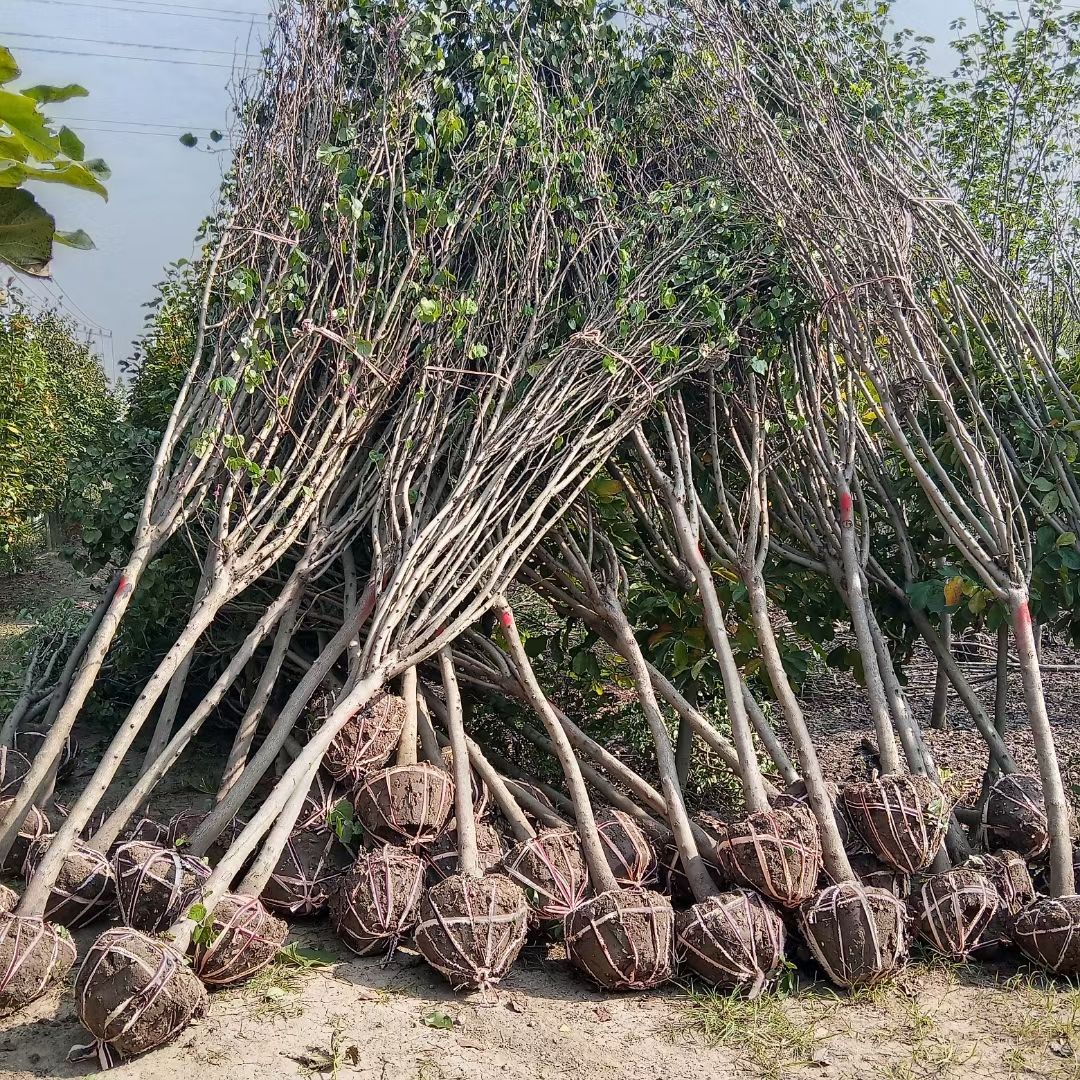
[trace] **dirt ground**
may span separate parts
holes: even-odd
[[[1080,987],[1048,980],[1025,968],[979,964],[955,968],[921,956],[898,980],[869,992],[837,995],[820,984],[787,985],[753,1003],[714,995],[680,983],[646,994],[600,995],[570,971],[558,946],[530,946],[503,986],[488,999],[458,997],[407,948],[388,965],[350,955],[321,922],[294,925],[292,939],[334,958],[329,966],[310,971],[282,962],[241,990],[213,994],[210,1015],[170,1046],[113,1070],[118,1080],[251,1080],[268,1076],[395,1080],[450,1080],[497,1077],[537,1080],[670,1080],[798,1077],[976,1080],[983,1077],[1045,1077],[1080,1080]],[[88,1039],[78,1023],[70,983],[0,1024],[0,1078],[85,1076],[98,1068],[93,1061],[66,1061],[70,1048]],[[861,744],[871,725],[857,690],[833,672],[825,672],[806,689],[806,709],[826,751],[827,767],[840,781],[866,770]],[[978,780],[985,756],[973,731],[954,708],[956,730],[948,736],[931,733],[941,763],[959,793]],[[1080,682],[1072,672],[1047,675],[1052,718],[1065,758],[1080,757]],[[21,583],[16,597],[0,596],[10,634],[21,629],[10,613],[61,593],[79,596],[80,583],[50,564],[39,567],[37,583]],[[204,803],[205,749],[162,786],[159,815]],[[1013,694],[1011,746],[1021,762],[1030,758],[1030,742],[1022,729],[1021,697]],[[102,739],[85,731],[72,787],[89,776]],[[929,713],[930,677],[926,669],[912,677],[912,708],[921,720]],[[1047,661],[1069,662],[1076,654],[1047,652]],[[84,946],[99,928],[76,935]]]

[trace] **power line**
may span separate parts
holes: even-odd
[[[53,49],[38,47],[23,47],[21,51],[59,55],[98,58],[106,58],[133,61],[170,64],[184,66],[199,66],[233,71],[237,70],[236,65],[223,64],[211,62],[178,60],[154,57],[125,56],[121,54]],[[249,69],[239,69],[244,71]]]
[[[257,59],[260,54],[238,53],[233,50],[222,50],[111,40],[107,39],[97,39],[74,36],[52,35],[28,32],[5,32],[5,37],[19,37],[42,38],[52,41],[74,41],[86,44],[96,44],[166,51],[181,51]]]
[[[179,8],[185,11],[206,11],[218,13],[248,15],[256,17],[267,13],[264,11],[254,11],[243,9],[224,9],[214,6],[209,6],[176,2],[170,2],[170,0],[116,0],[126,5],[132,4],[138,7],[147,7],[158,8],[162,7]]]
[[[195,131],[201,129],[212,129],[216,126],[211,123],[185,124],[177,124],[169,122],[148,121],[101,117],[69,117],[56,118],[58,122],[66,123],[70,122],[82,125],[87,124],[103,124],[144,128],[153,128],[174,130],[180,132]]]
[[[99,4],[83,2],[79,0],[24,0],[24,2],[82,8],[89,8],[95,11],[108,10],[122,12],[129,14],[154,15],[160,15],[170,17],[180,17],[227,23],[241,23],[253,28],[256,16],[252,15],[250,19],[236,18],[225,16],[197,14],[172,11],[119,7],[112,4]]]

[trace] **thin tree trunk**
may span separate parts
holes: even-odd
[[[457,849],[461,874],[478,879],[482,877],[476,834],[476,825],[473,801],[471,764],[464,726],[460,694],[449,647],[444,647],[438,654],[446,701],[447,723],[453,757],[454,789]]]
[[[942,730],[948,730],[948,699],[949,677],[944,667],[939,660],[937,667],[934,694],[930,720],[930,726],[935,729]],[[951,628],[952,616],[947,612],[942,615],[941,626],[941,637],[945,647],[951,649],[952,642]]]

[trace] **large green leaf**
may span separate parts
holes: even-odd
[[[21,72],[10,50],[0,45],[0,85],[4,84],[18,78]]]
[[[39,205],[31,193],[22,189],[0,190],[0,261],[34,276],[48,276],[55,230],[55,222],[52,216]]]
[[[54,241],[65,246],[81,250],[91,250],[96,247],[90,236],[82,229],[71,231],[56,231]]]
[[[25,162],[29,155],[26,146],[19,140],[11,136],[0,135],[0,164],[7,161]]]
[[[25,95],[42,104],[62,102],[78,97],[86,97],[90,94],[86,88],[78,84],[70,84],[61,87],[49,85],[37,85],[22,91]]]
[[[62,126],[58,133],[58,139],[62,152],[73,161],[82,161],[85,155],[85,147],[81,139],[67,126]]]
[[[45,118],[38,110],[37,102],[27,95],[0,89],[0,123],[6,126],[14,137],[22,141],[29,151],[38,160],[44,162],[53,160],[60,151],[58,138],[48,129]]]
[[[20,187],[26,178],[26,168],[20,163],[0,160],[0,189]]]
[[[26,179],[49,183],[57,183],[80,189],[94,192],[107,201],[108,197],[107,190],[83,164],[75,162],[65,162],[57,167],[43,167],[23,166],[26,174]]]

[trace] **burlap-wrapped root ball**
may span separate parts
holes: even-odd
[[[218,901],[208,919],[193,937],[193,969],[205,985],[214,988],[232,986],[249,979],[273,962],[288,935],[288,926],[284,921],[273,916],[256,897],[227,893]]]
[[[6,914],[12,912],[19,902],[19,895],[11,888],[4,884],[0,884],[0,915]]]
[[[76,960],[76,948],[66,931],[40,918],[7,913],[0,915],[0,1018],[34,1001],[65,976]]]
[[[188,1024],[206,1014],[209,1004],[208,993],[178,951],[164,941],[122,926],[102,932],[86,955],[75,981],[76,1008],[81,1022],[94,1037],[102,1065],[107,1067],[121,1058],[129,1058],[160,1047],[178,1035]]]
[[[908,950],[908,918],[904,902],[887,891],[867,887],[859,883],[845,882],[827,887],[800,906],[798,913],[799,927],[813,954],[834,983],[844,987],[868,986],[890,976],[902,966]]]
[[[334,833],[303,829],[294,829],[261,896],[266,907],[275,912],[296,917],[305,917],[317,915],[326,908],[331,893],[349,866],[351,856]]]
[[[657,879],[658,858],[655,848],[642,828],[628,813],[614,809],[605,809],[596,815],[596,823],[607,862],[620,886],[652,885]]]
[[[916,934],[936,952],[955,961],[967,960],[1003,903],[990,877],[973,868],[961,867],[932,875],[916,883],[909,902]]]
[[[843,846],[849,850],[856,846],[853,842],[857,839],[845,812],[838,785],[830,781],[825,784],[827,795],[833,807],[834,817]],[[786,790],[771,797],[770,804],[775,809],[785,809],[795,806],[811,809],[805,782],[800,778],[788,785]],[[861,846],[860,840],[857,846]]]
[[[513,795],[517,796],[519,792],[525,793],[537,802],[547,811],[553,813],[557,812],[554,804],[549,796],[541,787],[534,783],[518,779],[509,779],[505,782]],[[544,827],[544,823],[533,813],[529,806],[522,804],[521,809],[527,818],[537,827]]]
[[[768,898],[786,907],[794,907],[810,897],[816,890],[821,869],[821,845],[816,820],[808,808],[797,805],[761,813],[754,813],[739,821],[721,826],[715,852],[726,875],[735,881],[759,891]]]
[[[188,847],[192,838],[203,823],[210,815],[210,811],[186,810],[174,815],[166,824],[166,838],[163,846],[174,847],[183,850]],[[233,818],[228,822],[220,835],[207,849],[205,857],[210,866],[214,867],[224,856],[233,842],[244,829],[246,822],[238,818]]]
[[[26,755],[18,750],[5,745],[0,747],[0,799],[6,799],[13,798],[17,793],[25,777],[30,770],[30,761]]]
[[[173,846],[168,837],[168,826],[151,818],[142,816],[133,820],[123,829],[110,849],[112,855],[120,845],[132,841],[141,841],[159,846],[168,847]],[[112,813],[114,808],[104,808],[92,816],[82,831],[81,838],[91,840]],[[63,817],[67,817],[67,809],[56,804]]]
[[[847,785],[841,794],[845,809],[856,831],[873,854],[882,861],[908,874],[918,873],[927,869],[940,850],[947,830],[951,809],[946,795],[924,776],[896,775],[881,776],[875,780]]]
[[[673,974],[675,914],[668,898],[657,892],[639,886],[596,894],[566,914],[563,922],[567,954],[572,964],[599,986],[608,990],[653,988],[669,980]]]
[[[1042,898],[1023,908],[1013,921],[1013,940],[1026,956],[1058,975],[1072,977],[1080,975],[1080,894],[1057,898]]]
[[[1027,860],[1036,859],[1049,848],[1050,838],[1041,783],[1034,777],[1018,774],[1007,774],[999,777],[990,788],[983,809],[982,823],[989,847],[1015,851]]]
[[[16,732],[13,737],[13,747],[32,762],[48,736],[48,731],[43,731],[33,727],[28,727]],[[57,779],[65,779],[72,771],[79,751],[79,745],[69,732],[63,746],[57,771]]]
[[[8,855],[1,868],[16,874],[21,874],[31,843],[39,838],[52,833],[52,827],[48,817],[38,807],[30,806]],[[0,800],[0,818],[5,816],[14,799]]]
[[[414,927],[424,884],[424,866],[420,857],[402,848],[386,845],[376,851],[362,854],[335,886],[329,901],[330,919],[338,935],[351,950],[362,956],[378,953],[391,955],[399,942]]]
[[[359,786],[354,795],[355,816],[361,821],[366,833],[386,842],[403,843],[409,846],[431,842],[445,830],[453,809],[454,795],[453,779],[446,771],[428,762],[390,767],[375,774]]]
[[[330,818],[336,807],[348,798],[346,791],[335,780],[319,771],[316,776],[306,796],[299,816],[296,823],[296,828],[307,829],[322,832],[330,830]]]
[[[500,981],[511,968],[525,942],[528,924],[528,906],[521,888],[503,874],[489,874],[479,879],[460,873],[428,889],[421,901],[418,922],[414,932],[414,943],[427,962],[445,976],[455,990],[484,990]]]
[[[69,929],[75,929],[86,925],[109,911],[116,899],[115,881],[112,867],[107,857],[79,840],[65,855],[59,873],[48,898],[45,910],[45,918]],[[24,876],[28,882],[43,858],[53,837],[49,834],[38,838],[31,843],[23,869]]]
[[[210,875],[209,866],[197,859],[178,851],[141,841],[132,841],[116,847],[112,862],[118,905],[125,927],[154,934],[166,930],[197,901],[201,885]]]
[[[503,865],[507,874],[524,889],[530,906],[538,918],[545,920],[560,920],[583,900],[588,886],[588,873],[577,832],[572,828],[542,829],[536,836],[515,845],[504,858]]]
[[[484,818],[489,808],[490,796],[487,786],[477,772],[470,766],[471,789],[474,817],[478,821]],[[447,746],[442,748],[441,755],[444,767],[449,774],[453,777],[453,751],[451,747]]]
[[[899,899],[906,900],[911,894],[911,876],[887,864],[868,852],[855,852],[848,855],[851,869],[863,884],[873,888],[879,888],[891,893]]]
[[[1035,899],[1036,892],[1032,877],[1025,861],[1018,853],[1002,849],[994,853],[973,856],[965,865],[984,873],[993,883],[1001,901],[999,908],[984,930],[975,948],[980,958],[995,955],[1012,944],[1012,927],[1014,918],[1024,907]]]
[[[658,875],[661,888],[678,904],[692,904],[695,898],[681,861],[677,846],[672,838],[661,848],[658,858]],[[719,812],[700,812],[691,819],[711,838],[712,844],[699,846],[699,855],[707,867],[711,876],[723,887],[733,884],[721,868],[717,859],[715,845],[720,831],[726,822],[734,819],[734,814],[723,815]]]
[[[445,879],[459,872],[460,867],[456,829],[451,829],[419,849],[433,882]],[[476,825],[476,838],[481,871],[486,873],[500,868],[507,851],[501,834],[489,823],[479,821]]]
[[[384,765],[399,741],[405,718],[405,703],[403,698],[380,690],[371,702],[352,717],[336,735],[323,760],[323,766],[334,779],[342,783],[356,784]],[[312,699],[308,709],[308,726],[311,733],[317,730],[333,710],[333,694],[325,691]]]
[[[783,964],[786,933],[783,917],[769,903],[751,889],[735,889],[709,898],[676,915],[676,957],[680,964],[721,990],[740,990],[749,997],[756,997],[775,976]]]

